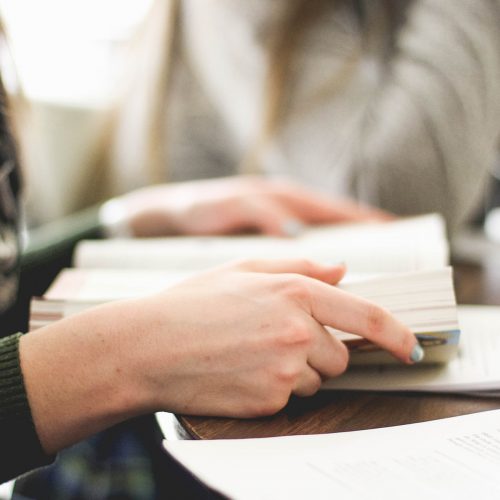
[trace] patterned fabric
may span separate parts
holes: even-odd
[[[179,465],[162,450],[161,443],[163,437],[153,415],[149,415],[134,419],[114,427],[68,449],[61,453],[54,465],[39,470],[24,476],[17,481],[14,489],[13,500],[99,500],[156,499],[160,500],[179,499],[209,500],[223,498],[192,478],[191,474]]]
[[[146,429],[142,429],[137,421],[112,428],[61,452],[55,464],[27,475],[16,481],[13,499],[49,499],[53,500],[86,499],[129,499],[146,500],[158,498],[153,475],[152,460],[145,435]]]
[[[8,122],[7,110],[3,88],[0,83],[0,315],[5,314],[15,301],[18,289],[19,263],[19,239],[18,235],[19,211],[18,196],[20,187],[19,168],[16,147]],[[0,330],[0,337],[13,333],[5,329],[4,324]]]
[[[0,199],[2,223],[0,227],[0,313],[4,312],[14,301],[17,293],[18,275],[17,271],[18,259],[18,244],[17,227],[15,222],[17,219],[17,204],[14,197],[10,181],[10,176],[14,168],[14,162],[9,160],[4,163],[0,169]]]

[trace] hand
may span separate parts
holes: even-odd
[[[283,408],[292,393],[301,396],[311,395],[318,390],[323,378],[337,376],[345,370],[349,355],[344,344],[327,332],[323,325],[360,335],[383,347],[405,363],[411,363],[411,355],[417,345],[415,336],[386,311],[364,299],[353,296],[333,286],[344,274],[343,266],[325,267],[301,260],[247,262],[227,265],[194,277],[159,294],[141,299],[110,303],[68,318],[24,336],[20,343],[20,356],[25,384],[36,428],[45,451],[51,453],[126,418],[160,409],[189,414],[247,417],[271,414]]]
[[[238,176],[230,178],[198,181],[167,185],[154,186],[135,191],[121,198],[126,208],[132,233],[137,236],[159,236],[167,234],[186,234],[209,235],[236,233],[250,230],[277,236],[294,236],[299,232],[302,225],[366,221],[373,220],[378,221],[391,220],[393,216],[380,210],[362,205],[349,200],[332,200],[325,196],[285,181],[267,180],[263,178]]]
[[[305,261],[255,261],[225,266],[188,280],[156,296],[141,300],[130,322],[138,342],[129,365],[142,376],[139,393],[148,394],[148,410],[166,409],[186,414],[250,417],[272,414],[284,406],[292,393],[301,396],[312,395],[318,390],[323,379],[340,375],[346,369],[349,354],[343,343],[327,332],[323,325],[361,335],[384,348],[405,363],[411,363],[410,356],[417,343],[414,335],[385,310],[367,301],[344,292],[333,286],[344,274],[344,267],[324,267]]]

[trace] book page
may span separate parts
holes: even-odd
[[[306,258],[325,263],[344,262],[352,272],[403,272],[444,267],[448,262],[448,247],[442,218],[437,214],[425,216],[403,219],[385,223],[364,223],[314,227],[306,230],[298,238],[276,238],[264,236],[202,237],[180,237],[140,239],[83,241],[76,248],[74,263],[76,267],[138,268],[171,269],[178,271],[190,271],[203,270],[235,259],[254,258],[269,259]]]
[[[385,500],[399,498],[421,500],[440,499],[469,500],[473,498],[500,498],[500,483],[497,478],[500,467],[500,410],[396,427],[333,434],[237,440],[189,441],[165,441],[164,446],[169,453],[210,487],[232,498],[245,499],[306,499]]]
[[[380,390],[397,391],[404,390],[415,391],[448,392],[500,391],[500,307],[492,306],[460,306],[458,308],[458,316],[461,333],[457,356],[445,365],[427,366],[388,366],[354,367],[340,377],[326,381],[322,389]]]
[[[167,270],[133,269],[91,269],[69,268],[62,270],[44,294],[44,299],[51,300],[62,300],[80,302],[104,302],[115,300],[136,298],[159,292],[190,277],[192,273]]]

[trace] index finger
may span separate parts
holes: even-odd
[[[420,361],[423,357],[423,351],[414,335],[408,327],[404,325],[385,309],[370,301],[316,280],[305,278],[310,284],[310,313],[321,324],[332,327],[345,332],[359,335],[388,351],[403,362],[410,364]]]

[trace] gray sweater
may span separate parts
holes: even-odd
[[[380,0],[358,1],[324,3],[328,6],[307,31],[294,58],[289,97],[283,118],[271,141],[260,151],[259,168],[266,175],[286,175],[335,196],[351,196],[403,215],[435,211],[443,213],[452,229],[465,222],[480,202],[496,155],[500,132],[500,0],[414,0],[402,25],[388,33],[371,24],[360,28],[354,7],[362,3],[376,16],[384,3]],[[168,97],[166,179],[181,180],[237,173],[243,160],[255,146],[262,120],[263,88],[266,71],[266,34],[273,33],[289,5],[288,0],[185,0],[181,2],[180,29],[172,71],[173,85]],[[144,163],[141,159],[139,133],[128,136],[117,164],[116,180],[122,190],[146,183]],[[346,85],[335,86],[336,77],[345,62],[359,47],[361,35],[369,41]],[[392,38],[388,52],[387,40]]]

